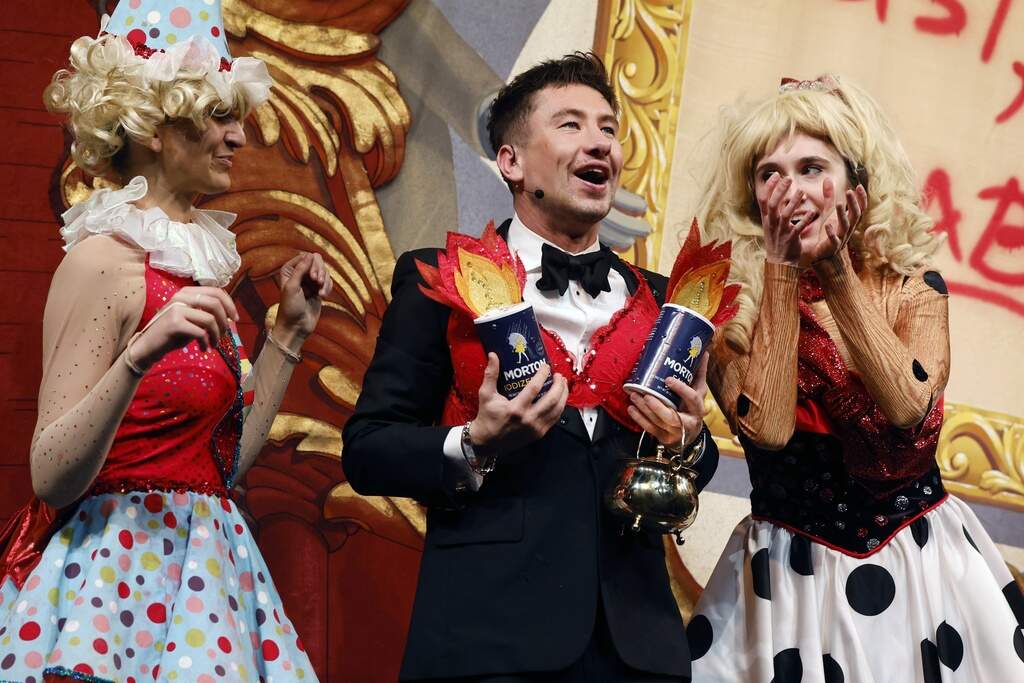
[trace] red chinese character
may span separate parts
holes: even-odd
[[[1024,64],[1016,60],[1012,66],[1014,72],[1021,80],[1021,88],[1011,103],[1001,112],[996,117],[995,121],[1000,124],[1005,122],[1020,110],[1024,103]]]
[[[933,228],[934,233],[947,233],[949,246],[954,257],[958,262],[963,259],[958,236],[958,226],[963,214],[954,207],[951,191],[951,183],[949,175],[944,169],[939,168],[932,171],[927,177],[922,194],[922,206],[926,211],[934,201],[938,202],[940,215]]]
[[[993,53],[1010,7],[1011,0],[1000,0],[986,36],[981,53],[981,58],[983,62],[987,63],[990,59]]]
[[[931,0],[933,4],[941,5],[947,12],[946,16],[940,17],[934,17],[920,16],[915,19],[915,26],[922,32],[939,35],[954,34],[958,35],[966,25],[967,17],[965,7],[957,0]]]
[[[983,189],[978,196],[983,199],[997,201],[991,218],[982,235],[971,254],[969,263],[972,268],[993,282],[1009,285],[1024,285],[1024,269],[1018,272],[1008,272],[991,267],[986,263],[985,258],[991,248],[995,245],[1008,250],[1024,248],[1024,225],[1014,225],[1006,223],[1006,215],[1011,207],[1016,206],[1024,210],[1024,195],[1016,177],[1012,177],[1004,186],[994,186]]]

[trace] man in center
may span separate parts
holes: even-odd
[[[425,296],[416,262],[437,265],[437,248],[403,253],[396,265],[391,299],[355,411],[345,426],[343,464],[348,481],[360,494],[411,497],[428,506],[426,538],[401,679],[487,682],[546,681],[689,681],[690,662],[683,624],[669,585],[661,536],[627,529],[605,508],[604,494],[614,481],[618,459],[634,455],[642,429],[650,451],[656,441],[670,451],[696,449],[699,489],[712,477],[719,453],[702,423],[706,357],[691,388],[673,379],[668,386],[681,398],[677,412],[649,395],[627,394],[622,388],[655,321],[667,284],[662,276],[630,266],[598,242],[599,224],[610,210],[622,168],[616,99],[599,58],[580,52],[537,65],[516,78],[499,93],[490,110],[489,132],[499,168],[512,193],[515,215],[497,230],[527,271],[523,293],[559,354],[550,361],[557,370],[546,394],[540,389],[552,372],[546,365],[512,401],[497,393],[498,358],[491,354],[485,367],[467,347],[478,343],[463,315]]]

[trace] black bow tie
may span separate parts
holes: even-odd
[[[598,251],[577,255],[571,255],[548,244],[542,244],[542,277],[535,283],[539,291],[558,291],[560,295],[565,293],[570,281],[577,281],[590,296],[595,298],[603,291],[610,291],[608,276],[613,256],[611,250],[603,245]]]

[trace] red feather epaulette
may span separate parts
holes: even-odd
[[[741,287],[737,284],[726,284],[731,266],[731,240],[720,244],[714,241],[702,246],[698,220],[694,218],[689,233],[676,259],[670,276],[666,303],[673,303],[690,309],[702,315],[717,327],[731,319],[738,312],[738,304],[734,303]]]
[[[456,232],[448,232],[446,249],[438,255],[438,265],[434,267],[416,259],[416,265],[425,283],[419,286],[425,296],[444,305],[463,311],[471,318],[476,318],[490,311],[514,305],[522,301],[522,290],[526,280],[525,269],[517,256],[513,256],[504,240],[498,235],[493,221],[490,221],[479,239]]]

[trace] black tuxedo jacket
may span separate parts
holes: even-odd
[[[403,253],[396,264],[392,296],[355,411],[344,427],[343,467],[349,482],[359,494],[412,497],[428,505],[427,529],[416,597],[401,674],[402,680],[558,670],[579,659],[591,636],[601,599],[616,649],[628,666],[651,672],[689,677],[690,661],[684,627],[669,585],[661,536],[628,531],[606,511],[602,496],[613,480],[617,459],[634,455],[638,437],[601,411],[591,440],[578,410],[568,406],[559,421],[543,438],[515,453],[502,454],[478,492],[457,496],[446,487],[443,445],[449,427],[437,425],[453,374],[446,337],[449,309],[423,296],[414,258],[436,266],[436,248]],[[718,452],[710,438],[700,466],[699,488],[706,484],[717,466]],[[664,297],[665,277],[644,271],[659,303]],[[638,286],[634,274],[617,259],[614,265],[632,292]]]

